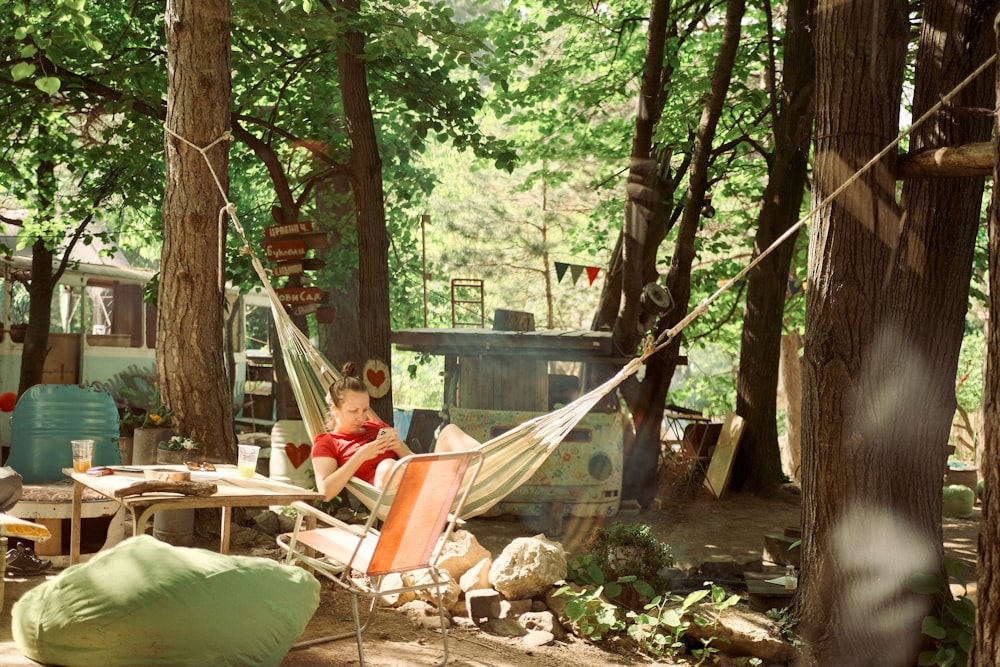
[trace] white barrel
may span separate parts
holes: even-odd
[[[271,430],[271,452],[269,472],[270,478],[307,489],[314,489],[315,485],[311,455],[311,442],[303,421],[299,420],[277,420]]]

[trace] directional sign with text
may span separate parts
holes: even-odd
[[[294,306],[303,306],[322,303],[326,298],[326,293],[321,289],[314,287],[294,287],[292,288],[281,288],[275,290],[282,304]]]

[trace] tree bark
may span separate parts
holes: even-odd
[[[785,240],[767,257],[749,272],[737,388],[736,412],[745,420],[745,426],[733,468],[731,486],[757,493],[782,481],[781,461],[777,438],[777,410],[776,399],[785,301],[796,234]],[[812,42],[813,0],[792,0],[788,3],[781,99],[773,130],[774,152],[770,160],[769,179],[764,193],[754,248],[755,255],[765,251],[798,220],[807,183],[809,145],[811,141],[814,110],[814,51]]]
[[[1000,564],[1000,437],[1000,325],[1000,299],[994,297],[989,300],[989,314],[991,325],[987,327],[987,348],[982,407],[983,419],[983,442],[979,467],[984,486],[977,557],[978,588],[976,622],[971,664],[977,667],[989,667],[1000,663]],[[996,269],[1000,264],[1000,197],[995,184],[1000,182],[1000,149],[995,149],[993,179],[994,185],[988,220],[989,248],[989,290],[992,295],[1000,295],[1000,273]],[[994,67],[994,89],[1000,92],[1000,68]],[[1000,46],[1000,24],[995,24],[995,41]],[[1000,131],[1000,117],[994,117],[994,135]]]
[[[687,192],[675,243],[675,250],[665,283],[674,300],[674,308],[658,320],[656,331],[657,336],[678,323],[687,313],[690,296],[691,267],[694,256],[694,243],[708,186],[708,171],[715,132],[726,98],[738,47],[745,4],[743,0],[729,0],[727,7],[719,53],[713,69],[710,91],[704,107],[693,147]],[[657,490],[656,478],[660,444],[660,430],[667,391],[675,369],[680,343],[679,335],[671,344],[648,360],[645,380],[629,403],[635,422],[636,440],[625,469],[623,496],[635,498],[645,507],[652,501]]]
[[[917,538],[931,559],[923,571],[937,574],[947,582],[943,551],[941,475],[947,464],[947,445],[957,405],[955,384],[968,307],[968,297],[985,181],[982,176],[965,178],[909,179],[903,182],[901,203],[905,214],[900,242],[894,256],[889,283],[892,287],[875,360],[876,368],[895,369],[894,378],[884,378],[872,393],[884,412],[876,436],[888,451],[906,453],[893,461],[895,469],[886,490],[894,513],[908,526],[911,540]],[[996,14],[996,0],[928,0],[924,5],[916,70],[913,113],[921,117],[997,50],[990,19]],[[909,146],[915,151],[989,140],[993,125],[985,115],[956,114],[956,108],[993,108],[994,82],[982,75],[952,98],[951,103],[914,129]],[[953,595],[945,582],[934,602],[940,611]],[[920,596],[913,604],[927,604],[926,596]]]
[[[945,446],[955,406],[954,383],[963,330],[982,184],[981,180],[907,180],[903,190],[903,216],[895,216],[892,204],[892,165],[879,164],[873,176],[863,178],[814,220],[807,313],[804,466],[803,576],[800,588],[802,628],[817,646],[820,663],[867,664],[876,656],[880,665],[912,665],[929,641],[921,632],[922,618],[950,596],[943,584],[936,598],[912,592],[909,583],[916,573],[944,575],[941,535],[941,477],[946,458]],[[818,34],[818,81],[824,82],[817,109],[816,203],[865,159],[888,144],[896,133],[899,84],[907,21],[905,3],[878,6],[825,3]],[[913,110],[919,117],[993,52],[982,18],[996,11],[985,3],[942,1],[925,2]],[[911,138],[914,150],[987,138],[990,128],[944,111],[916,129]],[[968,87],[957,99],[965,106],[993,106],[988,84]]]
[[[229,130],[231,99],[230,62],[230,9],[229,0],[167,0],[165,17],[168,57],[167,134],[165,139],[166,183],[163,211],[163,244],[161,256],[157,322],[157,373],[161,396],[174,415],[176,432],[202,442],[207,459],[235,460],[236,442],[232,416],[232,384],[226,373],[224,342],[225,312],[224,227],[220,229],[219,212],[226,203],[216,184],[216,178],[228,193],[228,141],[220,141],[207,150],[211,170],[200,152],[174,135],[203,149],[222,137]]]
[[[364,62],[364,35],[349,27],[338,52],[338,63],[343,102],[351,148],[350,169],[354,191],[358,230],[359,272],[359,328],[363,365],[378,364],[389,369],[391,324],[388,283],[388,240],[385,217],[380,154],[375,133]],[[382,382],[386,393],[380,396],[373,392],[372,409],[384,420],[392,422],[392,402],[391,379],[387,375]],[[337,4],[354,20],[360,12],[360,0],[342,0]],[[367,374],[363,372],[362,380],[369,384]],[[370,392],[377,387],[369,386]]]

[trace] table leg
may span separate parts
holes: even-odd
[[[231,518],[232,508],[228,506],[221,506],[221,523],[220,546],[220,554],[229,554],[230,540]]]
[[[70,555],[70,565],[80,563],[81,524],[83,486],[81,483],[74,480],[71,522]]]

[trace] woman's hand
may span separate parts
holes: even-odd
[[[405,444],[398,436],[396,429],[383,429],[379,436],[372,442],[379,444],[379,453],[384,453],[390,451],[394,452],[399,457],[405,456],[409,451]]]

